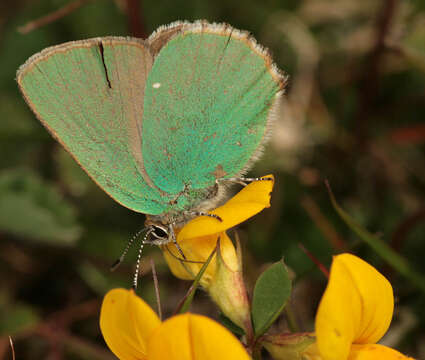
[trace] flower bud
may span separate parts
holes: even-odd
[[[244,281],[243,279],[241,253],[239,242],[237,244],[237,250],[234,257],[225,257],[222,248],[220,240],[220,247],[217,248],[216,261],[216,270],[208,288],[208,292],[224,314],[237,325],[244,329],[250,336],[252,333],[252,327],[251,322],[250,307]]]
[[[263,337],[262,343],[264,346],[274,359],[279,360],[321,360],[318,352],[314,334],[310,333],[300,333],[296,334],[289,334],[267,335]]]

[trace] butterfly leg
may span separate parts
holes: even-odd
[[[221,222],[223,221],[221,217],[215,214],[208,213],[200,211],[192,211],[188,212],[188,214],[194,217],[202,216],[206,216],[209,217],[214,218]]]
[[[222,182],[232,182],[242,184],[240,185],[244,186],[248,185],[248,183],[256,181],[271,181],[274,179],[270,177],[249,178],[240,177],[236,178],[237,177],[233,178],[221,178],[216,180],[217,183]]]
[[[183,258],[184,259],[186,260],[186,257],[183,252],[179,244],[177,243],[175,233],[172,225],[170,223],[169,228],[169,235],[171,238],[171,240],[176,247]]]

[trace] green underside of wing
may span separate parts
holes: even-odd
[[[160,52],[147,79],[144,107],[142,153],[147,174],[158,187],[171,194],[180,192],[186,184],[195,189],[205,188],[213,185],[217,177],[231,177],[243,170],[259,146],[266,131],[268,112],[280,85],[272,77],[263,57],[249,46],[246,39],[242,40],[223,34],[205,33],[185,33],[174,38],[165,45]]]
[[[69,48],[64,47],[40,57],[24,66],[18,75],[18,81],[29,105],[41,121],[48,129],[66,148],[87,172],[110,196],[123,205],[136,211],[151,214],[158,214],[164,211],[166,201],[157,190],[148,186],[130,149],[131,137],[135,130],[134,121],[139,121],[143,110],[144,81],[142,72],[146,70],[145,58],[148,54],[140,45],[122,41],[102,41],[104,59],[103,63],[98,39],[94,39],[90,46],[74,46],[72,42]],[[86,45],[89,41],[79,43]]]

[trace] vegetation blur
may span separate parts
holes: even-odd
[[[10,334],[17,359],[113,359],[100,334],[98,323],[100,302],[105,293],[113,287],[130,288],[137,254],[136,245],[119,269],[111,274],[109,267],[119,257],[129,238],[143,227],[144,216],[122,207],[96,186],[35,118],[19,93],[15,79],[16,70],[30,56],[46,47],[73,40],[110,35],[146,37],[159,26],[178,20],[206,19],[210,22],[226,22],[237,28],[250,31],[259,43],[269,48],[275,61],[290,77],[285,102],[264,155],[248,175],[257,176],[273,173],[277,180],[272,197],[272,207],[240,226],[238,231],[243,247],[245,280],[250,288],[267,265],[284,257],[294,279],[291,307],[292,319],[301,331],[313,331],[316,307],[327,281],[317,264],[329,267],[333,255],[343,251],[352,252],[372,264],[391,281],[396,297],[395,319],[383,343],[417,358],[425,358],[425,205],[424,201],[425,177],[425,2],[418,0],[288,0],[284,1],[226,0],[205,1],[189,0],[16,0],[0,2],[0,355],[0,359],[11,359]],[[155,309],[156,303],[150,260],[155,262],[164,314],[169,317],[191,284],[172,277],[159,249],[150,246],[143,255],[141,280],[137,292]],[[333,206],[324,181],[329,181],[337,202],[361,226],[372,234],[361,236],[346,224]],[[198,291],[191,311],[218,317],[218,310],[205,293]],[[283,315],[274,327],[281,332],[288,328]]]

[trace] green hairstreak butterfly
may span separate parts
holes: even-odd
[[[66,43],[48,48],[33,56],[17,71],[17,81],[27,103],[44,126],[65,148],[96,183],[117,202],[134,211],[147,214],[147,223],[155,238],[153,242],[159,244],[173,240],[173,226],[180,226],[198,214],[211,209],[222,194],[225,180],[241,176],[258,156],[267,138],[269,129],[285,84],[285,78],[273,63],[269,54],[248,33],[237,30],[226,24],[209,24],[203,20],[194,23],[178,22],[161,27],[146,40],[126,37],[102,37]]]

